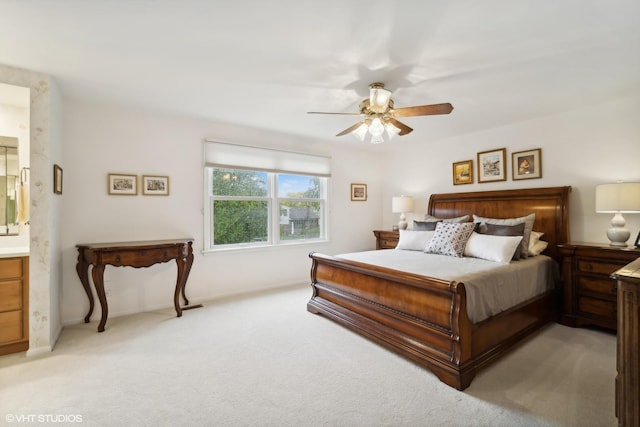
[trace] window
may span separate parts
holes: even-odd
[[[228,144],[206,142],[205,147],[205,177],[206,181],[205,212],[205,250],[299,243],[311,240],[323,240],[327,238],[327,197],[328,177],[312,166],[317,156],[306,155]],[[280,165],[287,164],[311,171],[306,173],[290,166],[280,170],[263,170],[247,167],[247,162],[265,166],[265,160],[273,162],[274,152]],[[235,155],[232,160],[238,165],[228,165],[230,152]],[[287,159],[287,154],[292,154],[295,158],[293,162]],[[247,153],[261,158],[246,159]],[[324,163],[328,163],[328,157],[318,157]],[[239,149],[243,151],[242,156],[237,156]],[[220,164],[221,159],[225,160],[224,165]]]

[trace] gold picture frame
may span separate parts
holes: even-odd
[[[453,184],[456,185],[471,184],[474,182],[473,169],[473,160],[464,160],[466,161],[454,162],[452,166],[453,172]]]
[[[169,196],[169,176],[158,176],[142,175],[142,195],[162,195]]]
[[[108,194],[113,195],[137,195],[138,191],[137,186],[137,175],[127,174],[115,174],[110,173],[107,180],[108,190]]]
[[[356,183],[352,183],[351,186],[351,201],[366,201],[367,199],[367,184]]]
[[[55,164],[53,166],[53,190],[54,194],[62,194],[63,192],[63,170],[59,165]]]
[[[478,183],[506,181],[507,180],[506,171],[506,148],[501,148],[477,153],[477,165]]]
[[[512,153],[512,179],[514,180],[533,179],[542,178],[541,149],[534,149],[530,150],[517,152]]]

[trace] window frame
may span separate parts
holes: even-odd
[[[204,240],[203,253],[245,250],[263,248],[283,247],[324,242],[329,240],[328,232],[329,228],[329,189],[330,177],[313,174],[306,174],[298,172],[288,172],[284,171],[276,172],[252,168],[204,164],[204,207],[203,211],[204,221]],[[248,242],[216,245],[214,241],[213,216],[213,204],[215,200],[248,200],[266,201],[268,211],[267,240],[260,242]],[[280,238],[280,204],[287,201],[306,202],[318,202],[320,206],[320,217],[319,222],[320,234],[319,238],[312,238],[285,240]],[[213,169],[232,169],[253,171],[267,174],[268,196],[213,196]],[[300,198],[278,197],[278,175],[295,175],[320,179],[320,198]]]

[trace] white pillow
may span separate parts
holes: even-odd
[[[404,230],[399,230],[399,240],[397,245],[395,249],[402,250],[407,250],[424,251],[435,232],[436,231],[426,231]]]
[[[534,244],[533,247],[529,247],[529,256],[536,256],[543,252],[547,247],[548,246],[548,242],[540,240]]]
[[[532,231],[530,235],[529,244],[529,251],[531,251],[531,250],[535,244],[539,241],[541,237],[544,233],[540,232]]]
[[[522,236],[505,236],[481,234],[473,232],[467,242],[464,252],[465,256],[478,258],[503,263],[509,263],[523,238]]]
[[[528,214],[530,215],[517,218],[511,218],[505,219],[480,217],[474,214],[473,219],[473,223],[480,223],[484,222],[492,224],[503,225],[516,225],[523,222],[525,223],[524,234],[521,244],[521,258],[526,258],[528,255],[528,251],[529,241],[535,219],[535,213]]]

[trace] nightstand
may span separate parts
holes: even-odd
[[[399,231],[381,230],[374,230],[373,232],[376,238],[376,250],[385,249],[393,249],[396,247],[399,240]]]
[[[624,248],[609,246],[605,244],[569,242],[558,246],[562,259],[561,275],[562,281],[562,303],[559,323],[573,327],[593,325],[617,331],[617,312],[616,281],[609,276],[620,268],[640,257],[640,250],[631,246]]]

